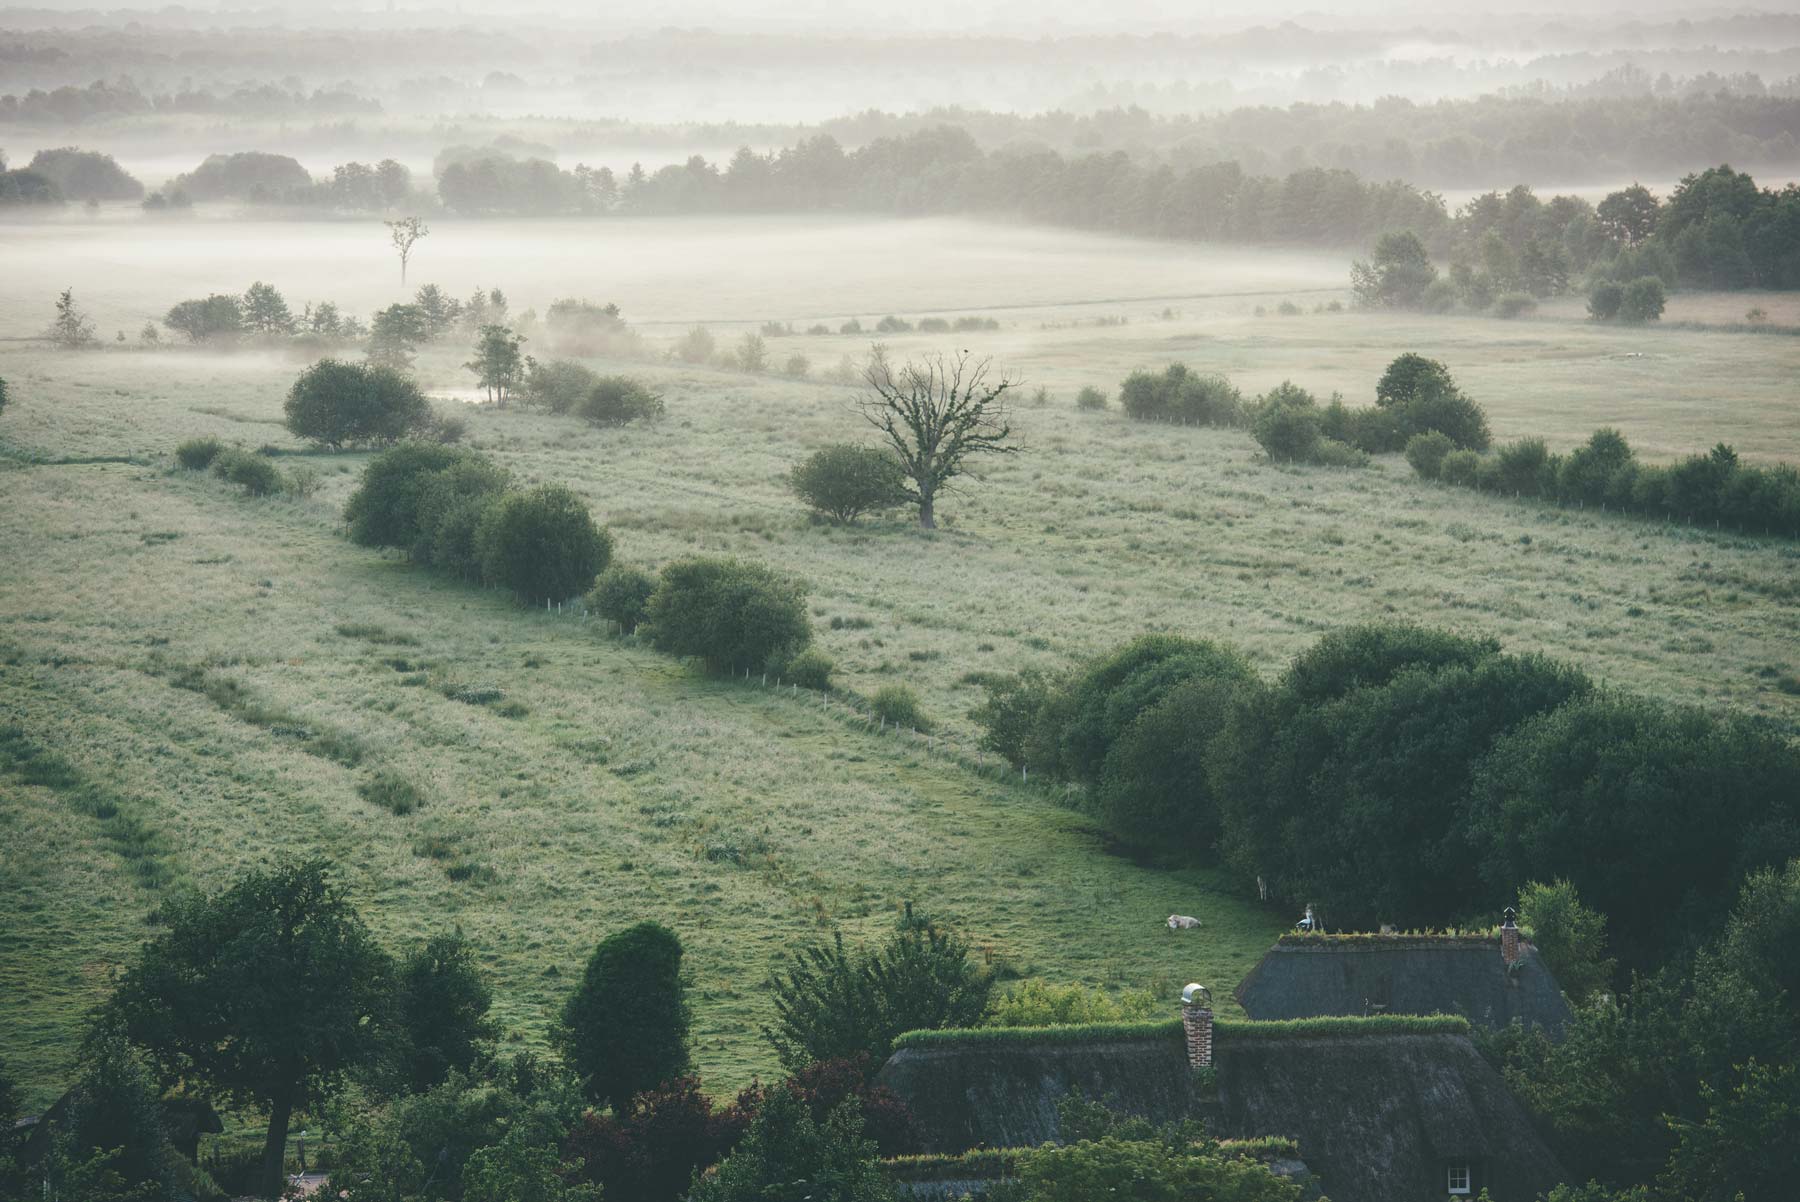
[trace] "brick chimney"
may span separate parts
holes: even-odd
[[[1510,967],[1520,959],[1520,940],[1519,931],[1516,925],[1516,911],[1508,906],[1503,912],[1503,923],[1500,930],[1500,942],[1503,962]]]
[[[1213,1061],[1213,1013],[1209,988],[1198,984],[1189,984],[1182,992],[1182,1014],[1190,1069],[1210,1068]]]

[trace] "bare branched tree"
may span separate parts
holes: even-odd
[[[937,495],[965,470],[965,460],[974,455],[1014,453],[1020,449],[1007,441],[1011,433],[1005,395],[1016,383],[1005,377],[989,380],[991,359],[972,359],[966,350],[947,358],[941,354],[895,368],[878,345],[862,375],[868,391],[857,403],[861,415],[884,436],[900,462],[906,481],[901,492],[917,505],[920,525],[927,529],[935,528],[934,508]]]
[[[410,216],[403,219],[383,222],[390,230],[391,239],[400,259],[402,285],[405,285],[408,261],[414,244],[420,239],[428,235],[430,230],[419,216]]]

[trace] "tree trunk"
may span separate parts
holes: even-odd
[[[925,492],[919,504],[919,521],[922,528],[927,529],[935,529],[934,508],[934,498],[932,494]]]
[[[286,1142],[292,1109],[291,1092],[285,1090],[272,1101],[268,1130],[263,1153],[260,1177],[262,1197],[278,1198],[285,1187],[284,1163]]]

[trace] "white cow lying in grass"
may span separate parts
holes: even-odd
[[[1201,924],[1199,919],[1189,916],[1171,914],[1167,920],[1167,926],[1172,931],[1195,929],[1200,928]]]

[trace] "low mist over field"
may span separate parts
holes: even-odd
[[[321,1196],[352,1202],[1118,1202],[1426,1202],[1785,1202],[1800,1168],[1789,1130],[1800,1089],[1800,172],[1800,13],[1763,7],[1399,5],[778,4],[302,6],[0,8],[0,1198],[162,1202]]]

